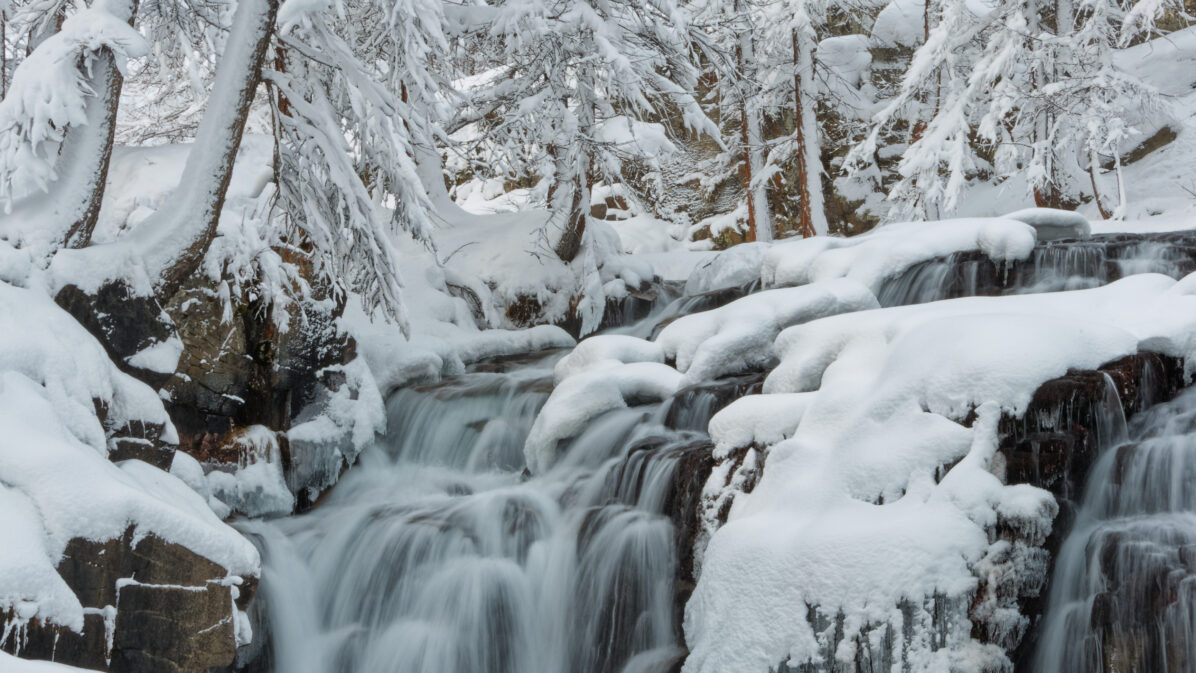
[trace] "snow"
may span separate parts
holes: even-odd
[[[687,280],[685,291],[687,295],[695,295],[715,290],[743,286],[760,279],[762,261],[771,249],[767,243],[748,243],[738,245],[703,260],[697,266]],[[828,241],[833,239],[825,237],[807,240]]]
[[[745,448],[753,445],[768,446],[779,442],[792,436],[800,423],[806,408],[815,395],[808,393],[779,393],[764,395],[747,395],[730,403],[711,418],[708,429],[710,436],[716,447],[715,458],[723,458],[733,449]]]
[[[877,292],[884,281],[923,261],[967,250],[979,250],[996,262],[1005,263],[1026,259],[1037,241],[1035,229],[1026,223],[1004,218],[962,218],[932,222],[911,222],[890,224],[853,238],[817,237],[779,243],[768,249],[763,259],[761,278],[766,287],[799,285],[842,277],[851,278]]]
[[[839,279],[801,287],[775,289],[749,295],[720,308],[679,318],[663,329],[656,339],[668,360],[675,361],[677,369],[685,374],[685,381],[690,384],[751,370],[764,368],[774,361],[773,342],[781,330],[792,325],[840,313],[879,308],[876,298],[868,288],[850,279]]]
[[[1066,238],[1087,238],[1091,233],[1091,225],[1085,217],[1077,212],[1045,208],[1030,208],[1007,214],[1004,218],[1023,222],[1034,227],[1039,241],[1043,241]]]
[[[605,369],[622,364],[641,362],[664,363],[665,356],[661,346],[656,343],[630,336],[612,334],[593,336],[582,341],[567,355],[556,363],[554,370],[554,384],[559,385],[568,378],[588,371]]]
[[[173,335],[164,341],[156,342],[127,358],[126,362],[131,366],[148,371],[166,374],[171,374],[175,372],[183,350],[183,343],[178,337]]]
[[[86,670],[54,662],[20,659],[0,650],[0,669],[7,673],[79,673]]]
[[[677,371],[666,365],[654,362],[634,362],[571,374],[557,386],[535,420],[525,443],[524,452],[529,470],[535,475],[546,471],[555,461],[559,442],[576,436],[593,420],[606,412],[636,404],[667,399],[681,387],[682,377]]]
[[[156,393],[148,386],[117,370],[100,344],[40,289],[44,280],[35,274],[27,279],[33,290],[0,283],[0,427],[6,429],[0,442],[0,494],[6,515],[0,536],[0,610],[16,610],[15,628],[35,618],[78,629],[82,628],[83,608],[55,571],[69,539],[107,540],[119,537],[132,525],[136,536],[151,534],[184,546],[226,568],[233,575],[257,575],[260,564],[255,547],[216,517],[205,500],[178,478],[137,460],[116,464],[108,461],[108,432],[136,423],[163,424],[165,442],[177,441],[176,434]],[[97,402],[108,409],[104,424],[97,415]]]
[[[914,618],[908,654],[912,670],[976,670],[1009,665],[1000,648],[971,641],[968,608],[979,585],[978,572],[997,573],[1020,556],[1009,553],[1008,541],[990,542],[990,532],[999,520],[1023,532],[1028,544],[1042,544],[1057,507],[1049,493],[1027,486],[1003,486],[990,470],[997,440],[996,423],[1002,414],[1020,414],[1040,384],[1074,369],[1091,369],[1146,346],[1185,358],[1196,354],[1196,275],[1177,281],[1160,275],[1140,275],[1092,290],[995,298],[970,298],[837,315],[787,328],[775,341],[782,363],[766,377],[763,396],[744,398],[726,408],[710,423],[719,456],[736,447],[768,444],[766,469],[754,491],[734,498],[727,523],[713,534],[703,556],[699,583],[686,609],[685,634],[692,653],[684,666],[687,673],[766,671],[782,662],[818,661],[835,638],[833,618],[828,630],[807,620],[810,605],[829,618],[841,612],[845,620],[837,657],[850,659],[862,630]],[[928,603],[936,594],[947,600],[945,646],[932,653],[917,634],[930,627]],[[975,613],[1015,622],[1021,618],[995,609]],[[958,423],[973,409],[978,416],[970,428]],[[903,600],[914,606],[910,616],[900,612]]]

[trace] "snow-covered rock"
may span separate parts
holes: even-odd
[[[999,264],[1028,258],[1036,242],[1035,228],[1025,223],[1008,218],[968,218],[932,222],[911,222],[886,225],[859,236],[848,238],[818,237],[778,243],[767,251],[762,261],[761,278],[766,287],[792,286],[844,277],[853,279],[878,293],[882,283],[920,262],[967,250],[979,250]]]
[[[681,317],[664,328],[656,340],[667,359],[675,361],[677,369],[685,374],[685,381],[690,384],[752,369],[763,368],[775,361],[773,342],[782,329],[792,325],[836,314],[870,309],[879,307],[876,298],[868,288],[852,280],[840,279],[801,287],[775,289],[749,295],[716,309]]]
[[[1087,238],[1091,233],[1091,225],[1085,217],[1077,212],[1046,208],[1031,208],[1017,211],[1005,215],[1003,219],[1011,219],[1026,223],[1034,227],[1039,241],[1045,241],[1069,238]]]
[[[997,584],[1019,573],[1045,573],[1040,550],[1057,509],[1051,493],[1026,485],[1003,485],[993,471],[999,418],[1024,412],[1037,387],[1071,369],[1090,369],[1149,345],[1183,358],[1196,354],[1194,281],[1144,274],[1093,290],[996,298],[971,298],[834,316],[787,329],[776,341],[782,364],[767,378],[761,401],[749,397],[723,411],[710,426],[722,452],[787,436],[767,448],[767,462],[750,494],[741,488],[702,556],[700,581],[686,609],[685,633],[691,652],[685,671],[756,672],[789,664],[887,656],[875,638],[888,631],[902,635],[901,649],[913,670],[998,670],[1009,665],[1001,646],[971,638],[976,618],[985,632],[1015,634],[1025,627],[1023,617],[993,598]],[[711,500],[737,488],[727,463],[713,473]],[[1014,541],[993,536],[997,524],[1018,534]],[[793,429],[783,422],[786,405],[800,420]],[[960,422],[973,412],[975,420],[967,427]],[[981,586],[986,587],[983,602],[975,602]],[[752,449],[745,460],[760,460]]]

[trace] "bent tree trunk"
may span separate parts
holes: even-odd
[[[84,247],[89,243],[98,219],[110,163],[123,78],[112,51],[105,47],[96,52],[93,62],[83,73],[94,96],[86,106],[84,123],[71,125],[67,130],[57,160],[59,175],[47,194],[26,199],[16,204],[9,218],[16,220],[35,218],[45,223],[49,247],[44,252],[49,255],[64,245],[71,247]],[[108,10],[115,17],[133,24],[137,6],[136,0],[108,3]]]
[[[280,0],[241,0],[237,6],[224,54],[218,66],[210,97],[191,152],[173,199],[139,229],[142,234],[137,241],[151,277],[156,279],[155,294],[163,301],[175,293],[183,282],[196,271],[214,238],[250,107],[260,80],[261,69],[275,24]]]

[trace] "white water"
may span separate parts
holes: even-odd
[[[664,673],[682,656],[674,614],[675,544],[672,522],[660,513],[669,497],[673,468],[693,434],[663,429],[661,406],[607,414],[573,442],[549,474],[526,480],[521,448],[534,417],[551,387],[551,363],[545,362],[502,374],[470,374],[442,385],[397,393],[388,401],[389,432],[310,514],[268,522],[248,522],[242,526],[261,546],[265,564],[259,603],[263,606],[266,653],[252,668],[283,673]],[[655,436],[666,439],[636,446],[637,441]]]
[[[1143,413],[1130,427],[1131,440],[1104,452],[1093,469],[1073,528],[1059,553],[1033,670],[1039,673],[1196,673],[1196,390],[1189,390],[1177,399]]]

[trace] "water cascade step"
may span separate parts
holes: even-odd
[[[1038,647],[1030,669],[1036,673],[1196,673],[1196,390],[1189,390],[1176,399],[1146,411],[1130,423],[1129,440],[1103,453],[1091,472],[1074,527],[1059,552]]]
[[[703,479],[679,475],[678,469],[710,454],[705,434],[667,427],[668,403],[608,413],[572,442],[551,471],[531,478],[525,472],[521,446],[551,387],[551,359],[502,373],[476,372],[436,386],[400,390],[388,400],[389,435],[366,453],[327,499],[305,516],[242,525],[261,547],[265,563],[256,639],[267,644],[242,670],[323,673],[438,673],[471,671],[490,673],[666,673],[684,656],[680,635],[679,565],[693,561],[677,558],[687,533],[674,518],[678,510],[693,510]],[[672,411],[682,425],[704,427],[707,419]]]

